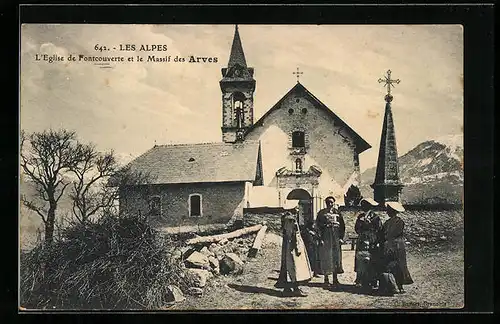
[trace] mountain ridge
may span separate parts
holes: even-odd
[[[399,157],[399,173],[401,181],[404,185],[401,195],[401,202],[408,204],[461,204],[463,196],[463,183],[464,179],[463,168],[463,135],[450,135],[435,139],[427,140],[417,145],[406,153]],[[362,195],[368,197],[373,196],[373,191],[370,186],[373,182],[375,176],[376,168],[375,166],[364,171],[361,176],[362,182],[360,188]]]

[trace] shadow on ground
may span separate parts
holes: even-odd
[[[240,292],[259,294],[265,294],[270,296],[279,297],[283,297],[282,293],[281,291],[263,287],[251,286],[246,285],[228,284],[228,288],[229,287],[236,290]]]
[[[329,291],[336,292],[344,292],[352,294],[359,295],[376,296],[377,292],[376,291],[368,290],[364,290],[361,288],[354,285],[351,285],[341,284],[331,288],[325,287],[324,283],[320,282],[309,282],[304,284],[304,286],[311,287],[322,288]]]

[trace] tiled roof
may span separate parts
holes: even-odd
[[[228,64],[228,69],[236,64],[238,64],[243,67],[247,67],[244,52],[242,46],[241,41],[238,30],[238,26],[236,24],[235,30],[231,51]]]
[[[246,141],[238,144],[224,143],[210,143],[167,145],[156,146],[129,163],[129,167],[133,170],[150,174],[153,180],[151,184],[208,183],[238,181],[255,181],[258,173],[259,153],[260,147],[258,141]]]

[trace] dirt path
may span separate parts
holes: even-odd
[[[302,289],[310,295],[306,297],[282,297],[280,290],[273,288],[279,273],[281,246],[280,237],[273,234],[268,234],[259,255],[245,264],[245,271],[243,275],[237,276],[220,276],[211,280],[205,289],[203,296],[199,297],[188,297],[187,300],[170,308],[175,310],[266,309],[347,309],[402,308],[462,308],[464,299],[463,250],[442,252],[408,253],[408,264],[415,283],[405,287],[407,293],[390,297],[385,297],[361,294],[353,285],[355,274],[353,270],[354,264],[354,251],[350,250],[348,245],[344,246],[343,256],[344,274],[338,276],[342,286],[336,291],[330,291],[323,289],[322,284],[323,278],[315,278]]]

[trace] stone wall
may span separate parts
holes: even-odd
[[[412,208],[399,215],[405,222],[405,237],[408,242],[417,244],[438,243],[456,243],[463,244],[464,227],[463,210],[459,209],[437,210],[429,210]],[[354,234],[354,227],[357,216],[361,211],[359,207],[341,207],[341,212],[344,218],[346,225],[346,236],[350,234]],[[389,218],[383,210],[379,209],[378,212],[383,222]]]
[[[408,242],[415,245],[438,244],[463,244],[464,236],[464,226],[463,211],[459,209],[441,210],[416,210],[409,210],[399,215],[405,222],[405,237]],[[270,231],[281,234],[281,217],[282,213],[277,212],[275,213],[245,213],[244,218],[244,225],[249,226],[257,224],[266,224]],[[349,235],[355,234],[354,227],[357,216],[361,211],[358,207],[341,207],[341,212],[344,218],[346,229],[346,240]],[[383,222],[388,219],[387,215],[383,210],[379,210],[378,212]]]
[[[245,204],[245,187],[244,183],[214,183],[210,184],[163,185],[134,188],[128,191],[120,198],[120,210],[134,214],[140,213],[143,215],[149,213],[149,200],[154,196],[159,196],[161,200],[161,206],[162,214],[160,218],[150,220],[161,226],[199,225],[228,222],[234,215],[242,215]],[[189,217],[189,195],[197,193],[202,195],[202,217]]]
[[[246,227],[255,225],[260,224],[268,226],[267,231],[272,232],[278,234],[282,234],[281,225],[281,219],[282,213],[262,213],[258,214],[254,213],[244,213],[244,226]]]

